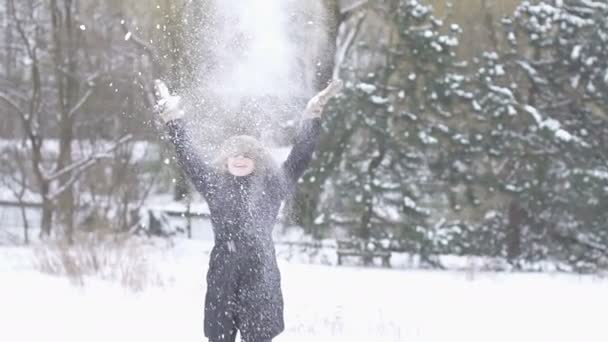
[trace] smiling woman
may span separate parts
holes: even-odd
[[[229,138],[223,143],[217,155],[211,164],[214,169],[229,173],[235,176],[246,176],[255,172],[256,176],[274,173],[278,168],[273,158],[269,153],[267,148],[259,141],[254,137],[246,135],[238,135]],[[244,169],[250,168],[249,173],[243,173]]]
[[[227,161],[227,167],[230,174],[237,177],[241,177],[250,175],[254,171],[255,167],[255,160],[246,157],[239,155],[235,157],[229,157]]]
[[[331,83],[326,89],[310,100],[302,118],[301,127],[294,146],[283,165],[276,165],[268,151],[255,137],[241,135],[229,138],[223,144],[216,158],[210,162],[196,152],[184,120],[185,112],[182,108],[180,97],[171,95],[166,85],[159,80],[155,83],[158,115],[166,124],[171,140],[174,144],[180,165],[195,187],[204,197],[209,207],[214,236],[214,246],[211,252],[207,283],[204,329],[205,335],[212,342],[235,342],[237,330],[246,342],[269,342],[284,330],[283,301],[280,275],[272,235],[272,231],[283,200],[292,194],[298,181],[311,159],[321,130],[321,117],[325,104],[343,87],[340,81]]]

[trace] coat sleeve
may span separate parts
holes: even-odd
[[[286,185],[288,189],[292,189],[307,167],[312,158],[312,155],[316,147],[321,130],[321,118],[315,118],[313,119],[307,119],[303,121],[295,142],[294,146],[282,166],[282,170],[285,177]]]
[[[192,142],[185,127],[185,122],[181,119],[171,120],[166,124],[170,140],[174,145],[179,164],[185,173],[199,192],[206,198],[210,192],[212,181],[212,168],[209,164],[201,158],[192,145]]]

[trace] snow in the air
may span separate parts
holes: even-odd
[[[488,269],[514,270],[517,266],[497,257],[434,255],[447,270],[428,270],[427,240],[405,237],[401,248],[418,254],[392,251],[391,268],[362,267],[361,260],[347,260],[343,266],[337,266],[336,239],[315,239],[299,230],[280,227],[274,235],[281,274],[286,328],[274,342],[462,342],[607,342],[608,279],[599,266],[595,275],[562,274],[541,249],[550,247],[529,241],[538,227],[525,223],[518,239],[528,254],[521,260],[539,251],[541,273],[497,272]],[[522,1],[514,16],[501,21],[514,29],[504,36],[513,45],[480,54],[490,63],[479,70],[491,94],[485,98],[474,99],[475,91],[467,88],[470,74],[447,73],[433,76],[441,89],[424,86],[434,65],[418,69],[422,52],[432,54],[428,61],[449,56],[469,39],[469,32],[451,23],[452,34],[465,33],[459,36],[446,35],[442,20],[430,19],[431,25],[409,26],[403,31],[424,42],[424,48],[408,44],[403,63],[416,67],[395,77],[388,77],[395,85],[382,84],[376,79],[385,72],[356,66],[367,46],[357,41],[337,47],[334,76],[345,76],[347,89],[354,88],[377,108],[360,116],[362,125],[352,127],[350,112],[345,114],[344,127],[356,138],[339,143],[345,160],[332,171],[341,176],[358,152],[354,146],[364,145],[373,128],[390,113],[388,137],[401,136],[422,142],[400,151],[391,146],[386,156],[419,151],[429,165],[437,156],[437,148],[470,145],[472,151],[490,142],[496,129],[506,136],[520,135],[530,122],[533,133],[523,138],[548,138],[560,146],[598,147],[592,120],[579,120],[579,116],[602,113],[602,95],[608,82],[608,69],[592,40],[559,40],[560,62],[567,66],[559,80],[570,85],[575,95],[592,98],[591,106],[557,111],[532,101],[523,102],[520,72],[536,86],[547,86],[554,81],[545,68],[553,51],[549,45],[557,33],[574,31],[598,23],[572,7],[573,1]],[[137,250],[100,249],[99,270],[75,277],[42,270],[54,243],[37,241],[40,214],[36,208],[17,210],[16,202],[41,203],[36,187],[24,187],[21,193],[6,190],[19,186],[17,177],[1,180],[0,201],[14,203],[0,217],[0,342],[203,342],[203,313],[209,255],[214,237],[208,220],[197,216],[191,240],[180,235],[185,217],[167,219],[170,214],[188,212],[209,216],[209,207],[197,198],[189,204],[175,202],[168,190],[150,195],[139,215],[168,221],[164,231],[176,235],[162,239],[129,235]],[[387,236],[406,228],[410,233],[433,237],[432,243],[449,244],[452,235],[466,233],[466,221],[497,221],[510,214],[509,207],[514,199],[541,222],[548,215],[558,216],[549,229],[573,229],[575,244],[558,247],[606,252],[602,220],[592,217],[607,190],[608,168],[600,161],[570,168],[568,149],[536,152],[523,145],[521,154],[493,156],[482,151],[482,158],[513,158],[523,163],[514,170],[533,170],[537,161],[519,157],[538,154],[555,156],[555,165],[549,165],[545,178],[565,179],[555,187],[559,196],[577,188],[572,175],[599,186],[579,189],[595,194],[563,197],[582,208],[564,205],[564,214],[548,206],[530,209],[536,202],[529,188],[537,184],[524,173],[502,179],[489,168],[497,182],[488,187],[492,194],[472,200],[478,209],[456,203],[447,216],[440,213],[439,199],[425,200],[425,182],[456,192],[456,186],[442,184],[444,178],[410,177],[408,169],[395,179],[381,177],[382,168],[365,185],[350,194],[359,207],[369,199],[360,192],[373,194],[373,212]],[[306,32],[292,23],[298,1],[222,1],[215,1],[222,23],[200,42],[188,42],[184,50],[200,48],[211,36],[209,60],[218,60],[215,68],[194,70],[195,85],[186,90],[196,93],[204,85],[226,107],[249,97],[303,98],[313,92],[321,63],[315,55],[311,64],[293,62],[302,55]],[[434,111],[450,114],[451,110],[427,105],[442,103],[448,92],[471,100],[474,110],[486,115],[487,130],[471,135],[460,132],[459,124],[468,124],[467,119],[452,124],[434,123]],[[175,163],[155,143],[133,142],[130,158],[134,161],[160,160],[165,168]],[[368,31],[380,17],[374,6],[355,8],[369,1],[354,1],[349,10],[338,14],[343,20],[360,19],[358,27]],[[46,65],[54,48],[42,39],[23,39],[43,56],[44,92],[53,93],[47,83],[66,71]],[[326,210],[315,216],[314,224],[343,225],[356,234],[359,224],[349,211]],[[108,42],[159,45],[157,36],[151,41],[136,25],[132,32],[121,19],[122,31]],[[446,167],[473,180],[479,159],[453,153]],[[70,149],[74,161],[106,150],[113,142],[100,140],[93,142],[79,141]],[[18,83],[29,81],[28,67],[35,62],[17,47],[5,55],[15,57]],[[78,49],[101,31],[84,16],[73,22],[79,37]],[[408,20],[424,22],[433,9],[415,0],[398,2],[409,9]],[[6,42],[17,45],[21,21],[8,15],[3,20]],[[0,139],[0,149],[32,149],[30,143],[18,136]],[[59,154],[61,140],[47,137],[41,152],[47,157]],[[540,61],[521,55],[521,60],[512,60],[504,51],[510,47],[515,52],[539,49]],[[608,8],[607,1],[577,0],[580,11]],[[385,195],[373,187],[397,190],[405,185],[414,188],[411,196]],[[103,77],[98,87],[118,94],[121,80]],[[22,246],[22,215],[30,217],[30,246]],[[327,18],[316,14],[305,20],[306,27],[324,26]],[[300,187],[322,181],[327,188],[338,186],[317,176],[301,179]],[[527,118],[526,124],[512,128],[501,119],[506,110],[511,119]],[[271,150],[277,161],[284,161],[290,148]],[[419,94],[429,95],[422,106],[408,105]],[[41,33],[46,26],[28,26],[26,34]],[[409,220],[430,216],[427,227]],[[550,94],[548,103],[561,102],[560,93]],[[152,23],[153,31],[166,31],[166,25]],[[346,40],[364,37],[357,29]],[[503,255],[508,246],[500,246],[493,255]],[[136,289],[121,281],[125,279],[138,282]],[[347,31],[337,26],[338,42]],[[570,67],[581,67],[581,73],[570,73]],[[472,227],[483,233],[484,222]],[[400,49],[386,49],[400,58]],[[394,112],[408,119],[402,125]],[[393,167],[387,156],[382,167]],[[29,114],[22,114],[23,122],[33,119]],[[79,199],[90,201],[90,195],[82,194]],[[58,192],[53,182],[50,197]],[[507,266],[492,268],[492,263],[501,263]],[[446,134],[453,145],[444,145]],[[493,234],[505,234],[504,230],[489,231]],[[471,188],[487,185],[471,182]],[[90,81],[78,78],[83,87]],[[581,217],[568,220],[581,210]],[[30,20],[36,20],[34,5]],[[581,227],[594,224],[589,232]],[[361,10],[372,14],[353,15]],[[390,62],[387,71],[399,63]],[[374,150],[371,159],[382,154]],[[49,102],[46,94],[39,102]]]

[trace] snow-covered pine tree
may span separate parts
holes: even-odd
[[[457,63],[455,52],[461,28],[455,25],[446,26],[442,20],[434,17],[430,7],[412,0],[367,3],[345,13],[346,19],[341,25],[338,43],[338,63],[336,72],[346,83],[345,92],[328,109],[324,135],[313,166],[304,178],[305,184],[299,198],[310,215],[302,224],[326,228],[342,228],[339,232],[363,239],[389,239],[400,248],[428,256],[448,245],[438,227],[442,227],[444,210],[449,206],[447,196],[441,196],[445,184],[438,184],[432,175],[433,169],[439,161],[442,145],[453,142],[455,135],[449,127],[456,125],[458,115],[454,110],[467,94],[461,89],[465,79],[460,73],[462,66]],[[322,189],[319,193],[309,189]]]
[[[568,264],[576,269],[587,269],[606,262],[608,252],[607,207],[608,171],[605,149],[608,130],[608,110],[606,104],[608,97],[608,6],[606,2],[579,0],[565,1],[557,0],[552,2],[522,3],[512,17],[502,20],[508,47],[485,53],[478,68],[473,114],[476,118],[479,139],[472,154],[478,153],[477,160],[483,161],[482,166],[471,170],[471,177],[476,183],[485,185],[499,202],[508,203],[501,212],[506,221],[501,235],[504,239],[504,255],[516,263],[553,259]]]

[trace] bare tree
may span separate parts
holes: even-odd
[[[34,188],[42,203],[41,236],[50,236],[54,219],[59,218],[68,239],[71,240],[74,228],[74,186],[88,170],[101,160],[111,157],[114,151],[131,139],[130,135],[120,137],[100,151],[84,153],[75,158],[74,144],[76,137],[76,128],[83,109],[94,94],[103,75],[87,64],[89,56],[82,32],[86,31],[87,24],[79,22],[77,4],[71,0],[51,0],[46,8],[32,0],[17,3],[13,0],[7,0],[8,16],[16,34],[14,44],[17,48],[14,54],[26,61],[27,66],[22,82],[15,83],[13,88],[0,91],[0,100],[8,106],[8,112],[19,121],[23,141],[28,153],[15,155],[17,165],[23,161],[18,158],[27,158],[29,168],[21,168],[21,186]],[[30,175],[33,186],[28,183],[26,174]],[[55,150],[51,146],[53,142],[57,143]]]
[[[4,204],[11,205],[17,204],[19,206],[23,227],[24,240],[25,245],[29,243],[29,220],[27,214],[27,208],[34,205],[27,202],[26,195],[30,189],[28,187],[26,167],[24,164],[24,159],[19,155],[22,149],[18,146],[12,146],[14,147],[5,149],[0,155],[4,160],[12,160],[12,163],[3,163],[0,167],[0,173],[4,176],[0,178],[2,186],[10,191],[17,203],[11,203],[11,201]]]

